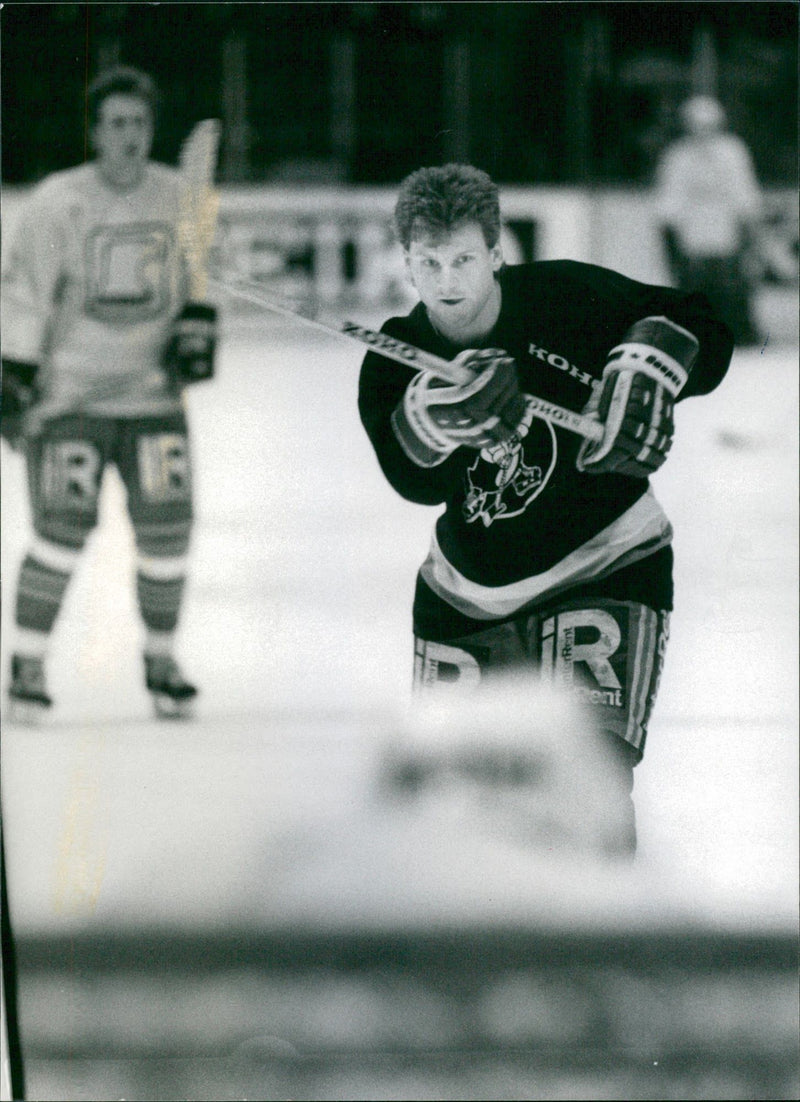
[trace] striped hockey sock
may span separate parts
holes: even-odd
[[[42,541],[38,541],[26,555],[21,566],[17,588],[15,614],[16,624],[22,633],[33,633],[37,636],[47,636],[52,630],[61,607],[64,595],[78,557],[78,551]]]
[[[136,577],[137,596],[142,619],[148,631],[159,633],[173,633],[177,625],[186,578],[182,572],[174,577],[155,577],[139,568]]]

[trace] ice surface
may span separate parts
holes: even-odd
[[[225,338],[217,381],[188,392],[196,458],[198,518],[178,656],[202,690],[196,721],[186,724],[156,723],[143,687],[132,579],[132,544],[118,481],[107,479],[100,524],[71,587],[54,640],[49,685],[58,705],[38,731],[3,724],[2,796],[14,915],[20,932],[171,923],[208,928],[325,913],[342,922],[380,916],[398,905],[433,922],[462,910],[478,918],[535,917],[543,872],[539,857],[470,834],[457,807],[417,806],[414,811],[380,800],[375,771],[411,681],[410,609],[415,575],[438,510],[404,503],[384,482],[355,409],[360,348],[278,327]],[[618,882],[588,900],[571,868],[558,872],[562,918],[617,902],[628,921],[657,921],[678,913],[739,927],[792,924],[798,896],[797,511],[797,351],[768,348],[737,352],[729,377],[714,395],[680,404],[674,453],[653,484],[675,527],[676,605],[665,672],[644,761],[635,774],[640,853],[627,881],[631,904],[619,904]],[[7,672],[14,576],[29,533],[21,460],[2,445],[3,679]],[[405,875],[422,852],[428,855],[417,876]]]

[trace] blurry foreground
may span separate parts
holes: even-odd
[[[20,945],[22,1020],[30,1099],[549,1099],[789,1099],[798,1097],[796,939],[783,913],[714,914],[712,896],[650,868],[601,858],[595,847],[615,825],[604,813],[603,785],[571,755],[581,736],[549,701],[527,745],[464,723],[462,711],[440,741],[438,725],[399,730],[380,717],[288,718],[261,727],[230,720],[221,746],[218,725],[200,721],[176,741],[127,725],[83,761],[82,797],[67,796],[72,818],[53,839],[55,864],[50,929],[23,929]],[[113,807],[101,807],[108,782],[118,792]],[[55,769],[66,757],[50,748],[46,758]],[[126,776],[124,794],[111,778]]]

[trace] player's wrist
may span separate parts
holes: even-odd
[[[602,376],[604,380],[623,371],[632,371],[648,376],[665,388],[673,397],[677,397],[685,386],[699,349],[699,343],[692,333],[665,317],[652,316],[643,319],[631,326],[620,344],[614,347],[609,354]]]
[[[419,373],[406,389],[404,396],[392,413],[391,426],[394,435],[407,457],[418,466],[426,468],[441,465],[458,446],[437,425],[428,413],[424,395],[430,382],[425,373]]]

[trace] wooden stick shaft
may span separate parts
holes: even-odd
[[[379,331],[373,330],[357,323],[341,319],[323,321],[273,299],[258,285],[238,277],[223,279],[209,277],[209,284],[223,293],[232,295],[315,329],[366,345],[379,354],[416,370],[428,371],[445,381],[458,385],[465,385],[473,380],[474,374],[461,365],[429,353]],[[603,427],[593,419],[526,393],[527,406],[535,416],[591,440],[601,440],[603,433]]]

